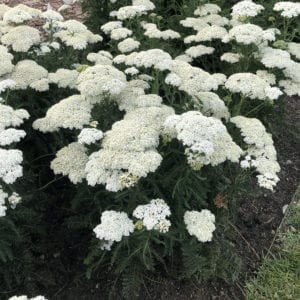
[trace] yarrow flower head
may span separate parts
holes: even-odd
[[[232,12],[231,14],[233,18],[237,18],[246,16],[249,17],[253,17],[259,14],[265,8],[261,5],[259,5],[255,3],[251,0],[245,0],[237,3],[232,7]]]
[[[101,223],[94,228],[94,232],[97,238],[105,241],[103,249],[109,250],[114,242],[120,242],[124,236],[129,236],[134,230],[134,225],[132,220],[128,216],[125,212],[119,212],[111,210],[103,212],[101,216]]]
[[[198,170],[204,165],[210,164],[214,166],[224,162],[227,159],[233,162],[238,162],[239,158],[243,151],[232,140],[225,127],[220,120],[211,117],[207,117],[196,111],[190,111],[181,115],[174,115],[167,118],[164,124],[164,129],[163,134],[171,139],[176,138],[181,141],[186,148],[185,152],[189,165],[194,169]]]
[[[171,214],[169,206],[166,204],[164,200],[160,199],[152,199],[149,204],[137,206],[135,210],[133,212],[133,216],[142,221],[147,230],[152,230],[154,229],[164,233],[168,231],[171,224],[169,220],[165,219]]]
[[[210,212],[209,210],[205,209],[204,209],[199,212],[200,211],[186,211],[184,215],[184,222],[188,231],[190,235],[192,235],[196,237],[198,241],[203,242],[208,242],[212,241],[213,236],[213,232],[214,232],[216,228],[215,225],[215,215]]]
[[[249,98],[254,99],[266,100],[267,99],[276,100],[280,95],[284,94],[276,87],[271,87],[270,84],[263,79],[259,76],[255,74],[249,73],[235,73],[229,77],[226,83],[225,82],[225,87],[234,93],[240,93]]]
[[[102,139],[103,137],[103,133],[102,131],[95,128],[83,128],[78,136],[78,143],[81,144],[89,145],[98,141]]]
[[[241,131],[242,136],[244,141],[248,146],[245,151],[246,157],[241,163],[241,167],[254,167],[259,174],[257,177],[259,186],[264,187],[267,189],[273,190],[279,180],[277,173],[281,170],[277,160],[276,152],[271,135],[267,133],[265,128],[263,124],[257,119],[253,118],[249,118],[241,116],[237,116],[230,119],[231,122],[235,124]]]
[[[288,18],[298,17],[296,16],[300,15],[300,3],[298,2],[282,1],[284,2],[279,2],[275,3],[274,7],[274,11],[281,11],[281,16]]]

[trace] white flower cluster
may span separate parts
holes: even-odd
[[[216,4],[212,4],[208,3],[200,6],[194,11],[194,14],[202,17],[210,14],[219,14],[217,13],[221,12],[221,8],[217,5]]]
[[[69,177],[70,181],[75,184],[80,183],[84,179],[86,174],[85,169],[86,164],[88,160],[88,155],[86,154],[87,150],[85,146],[78,143],[74,142],[61,149],[56,153],[56,157],[51,163],[51,168],[54,172],[54,174],[62,174]]]
[[[83,128],[78,136],[78,143],[81,144],[89,145],[94,143],[102,139],[103,137],[103,133],[102,131],[95,128]]]
[[[103,40],[101,36],[97,34],[93,34],[92,32],[88,30],[86,26],[80,22],[75,20],[70,20],[63,22],[55,22],[55,27],[57,27],[60,29],[54,33],[53,37],[59,39],[66,45],[78,50],[81,50],[86,48],[88,44],[91,44],[99,42]]]
[[[29,118],[29,115],[27,111],[22,109],[17,110],[13,110],[13,108],[7,105],[0,104],[0,146],[2,147],[11,145],[13,143],[20,141],[26,134],[23,130],[19,130],[12,128],[6,128],[9,127],[16,127],[22,124],[25,119]],[[0,177],[6,184],[10,184],[14,183],[17,179],[23,175],[23,170],[21,164],[23,160],[23,155],[21,150],[0,148]]]
[[[246,157],[241,163],[242,168],[250,167],[254,167],[259,174],[257,177],[259,186],[272,190],[279,180],[277,174],[280,170],[280,167],[277,161],[277,157],[275,148],[273,144],[272,136],[267,132],[263,124],[257,119],[253,118],[249,118],[241,116],[237,116],[230,119],[231,122],[235,124],[241,131],[242,136],[244,141],[248,146],[245,151]]]
[[[4,192],[4,191],[1,185],[0,186],[0,217],[4,217],[6,215],[6,211],[8,207],[6,205],[6,199],[7,199],[9,204],[12,209],[15,209],[17,205],[17,204],[21,202],[21,198],[18,193],[14,192],[9,196],[8,193]]]
[[[7,193],[3,191],[1,184],[0,187],[0,217],[4,217],[6,214],[7,207],[5,201],[7,199],[8,195]]]
[[[281,16],[288,18],[298,17],[296,16],[300,15],[300,4],[299,2],[283,1],[284,2],[279,2],[275,3],[274,7],[274,11],[281,11]]]
[[[9,53],[7,48],[5,46],[1,45],[0,46],[0,76],[2,76],[6,74],[11,72],[12,71],[14,66],[13,66],[12,62],[13,58],[13,55]]]
[[[19,89],[24,90],[29,87],[38,91],[45,91],[49,89],[48,71],[43,67],[39,65],[33,60],[23,60],[18,62],[11,73],[10,78],[16,82],[14,89],[18,90]]]
[[[210,92],[200,92],[195,95],[194,95],[192,99],[194,103],[194,108],[201,111],[201,113],[205,115],[206,116],[211,116],[218,119],[223,119],[228,120],[230,116],[228,109],[225,104],[216,93]]]
[[[76,86],[77,80],[79,73],[75,70],[63,69],[59,69],[54,73],[49,73],[48,80],[49,78],[49,83],[53,83],[57,85],[60,88],[65,88],[69,87],[70,88],[75,88]]]
[[[127,38],[119,43],[118,46],[119,51],[123,53],[127,53],[132,51],[138,48],[139,48],[140,44],[141,43],[137,41],[132,38]]]
[[[84,96],[80,95],[74,95],[69,97],[62,100],[56,104],[51,107],[47,112],[45,117],[38,119],[33,122],[33,128],[42,132],[52,132],[56,131],[60,128],[78,129],[82,129],[84,125],[88,125],[90,121],[91,117],[92,106],[89,101],[86,100]]]
[[[194,42],[204,42],[216,40],[218,39],[221,40],[227,35],[227,31],[224,27],[217,25],[209,25],[198,31],[197,34],[188,36],[184,39],[184,43],[188,44]]]
[[[110,131],[106,132],[102,142],[102,149],[97,152],[92,153],[86,166],[87,178],[88,184],[93,186],[97,184],[105,184],[107,190],[114,191],[118,191],[133,186],[142,177],[146,177],[149,172],[154,172],[160,164],[162,159],[161,155],[157,152],[156,147],[158,146],[160,130],[163,122],[167,116],[174,113],[172,108],[164,106],[146,106],[137,108],[129,112],[125,115],[124,119],[115,123]],[[147,105],[147,99],[146,94],[145,104]]]
[[[160,199],[152,199],[149,204],[137,206],[133,212],[133,216],[138,219],[142,221],[147,230],[157,230],[160,232],[165,233],[169,231],[169,227],[171,226],[171,222],[166,218],[171,215],[170,209],[168,205],[166,204],[164,200]]]
[[[300,60],[300,43],[298,43],[290,42],[289,44],[288,42],[288,47],[287,51],[294,56],[299,60]]]
[[[184,91],[190,95],[195,95],[200,92],[207,92],[213,90],[217,90],[219,85],[223,84],[226,80],[226,76],[222,74],[218,74],[216,73],[212,75],[205,71],[200,68],[191,66],[189,63],[183,61],[177,60],[173,60],[171,69],[172,71],[173,81],[169,79],[167,80],[171,85],[174,80],[174,73],[179,80],[175,80],[175,86],[178,86],[179,90]]]
[[[189,164],[193,169],[197,170],[201,169],[203,165],[210,165],[215,166],[222,163],[227,160],[234,162],[238,162],[242,152],[239,146],[234,143],[226,128],[221,121],[212,117],[207,117],[196,111],[190,111],[181,115],[174,115],[167,118],[164,124],[164,135],[169,138],[176,138],[183,143],[186,148],[185,152]]]
[[[152,49],[138,52],[134,52],[128,55],[124,55],[124,54],[116,56],[113,61],[117,64],[121,64],[123,63],[128,66],[134,66],[138,68],[144,67],[145,68],[150,68],[152,67],[159,70],[168,70],[171,68],[172,64],[172,58],[169,53],[166,52],[160,49]]]
[[[199,212],[199,211],[192,210],[194,211],[186,211],[184,215],[184,222],[186,225],[187,231],[188,231],[190,235],[192,235],[196,237],[198,241],[203,242],[208,242],[212,241],[213,236],[213,232],[214,232],[216,228],[215,225],[215,215],[208,210],[204,209]]]
[[[11,46],[14,51],[19,52],[26,52],[34,45],[40,43],[41,40],[39,31],[35,28],[26,25],[22,25],[20,26],[14,27],[1,37],[1,43],[7,46]]]
[[[158,29],[156,24],[152,23],[146,23],[142,25],[145,30],[144,35],[150,38],[154,38],[166,40],[173,39],[178,39],[180,38],[180,34],[179,33],[175,31],[170,29],[162,31]]]
[[[20,24],[30,20],[35,17],[40,17],[41,15],[41,11],[22,4],[17,5],[17,6],[7,9],[2,18],[3,18],[4,23],[8,24],[11,23]]]
[[[14,296],[9,298],[8,300],[48,300],[43,296],[38,296],[31,298],[27,297],[29,296],[21,295],[23,296]]]
[[[202,45],[196,45],[198,46],[193,46],[189,48],[185,51],[186,54],[192,58],[196,58],[204,55],[211,54],[213,53],[215,49],[213,47],[209,47]]]
[[[96,66],[97,64],[104,65],[112,65],[113,61],[112,63],[113,56],[108,52],[103,50],[101,50],[96,53],[89,53],[87,56],[87,60],[94,63]]]
[[[240,93],[249,98],[253,99],[268,100],[266,99],[274,100],[283,94],[278,87],[271,87],[269,83],[258,75],[251,73],[235,73],[229,77],[224,86],[233,93]]]
[[[238,53],[227,52],[223,54],[220,58],[221,61],[225,61],[232,64],[239,62],[242,56],[242,55]]]
[[[237,3],[232,7],[232,11],[231,16],[236,19],[240,17],[254,17],[259,14],[263,9],[264,11],[264,7],[255,3],[251,0],[245,0]]]
[[[124,89],[126,85],[126,75],[114,67],[109,65],[102,65],[98,64],[88,68],[84,71],[79,74],[77,81],[77,87],[81,94],[87,97],[89,97],[92,102],[98,102],[102,100],[104,95],[116,95],[120,93]]]
[[[271,41],[275,41],[276,38],[274,34],[278,33],[278,30],[269,30],[271,29],[264,30],[259,26],[253,24],[247,23],[248,24],[243,24],[234,26],[233,28],[229,30],[228,34],[226,34],[222,36],[222,40],[225,44],[233,40],[239,43],[246,45],[252,44],[252,43],[256,45],[260,45],[264,42]]]
[[[110,250],[113,243],[121,241],[123,236],[129,236],[134,230],[134,225],[132,220],[128,216],[125,212],[119,212],[111,210],[103,212],[101,216],[101,223],[94,228],[94,232],[97,238],[104,241],[104,245],[102,246],[102,250]]]

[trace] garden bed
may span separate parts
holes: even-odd
[[[194,280],[186,281],[181,281],[166,275],[162,269],[156,277],[149,275],[146,279],[142,291],[141,299],[172,299],[176,300],[195,299],[241,299],[245,297],[244,288],[246,280],[255,276],[265,254],[269,251],[275,240],[277,230],[284,216],[283,207],[289,204],[299,183],[300,163],[300,138],[299,134],[300,122],[300,99],[296,97],[286,98],[286,108],[283,126],[278,126],[273,137],[281,169],[279,174],[280,180],[273,192],[262,191],[254,197],[245,192],[241,194],[239,201],[237,219],[228,221],[233,232],[232,242],[243,262],[243,273],[234,284],[218,279],[211,280],[202,284]],[[79,263],[77,252],[81,251],[82,259],[87,250],[82,250],[79,245],[69,244],[66,240],[67,249],[60,249],[56,252],[55,244],[51,249],[45,250],[46,256],[44,254],[36,258],[38,267],[32,274],[32,286],[27,286],[28,292],[35,294],[44,294],[50,299],[107,299],[110,292],[116,283],[105,273],[94,273],[91,280],[87,280],[85,276],[85,266]],[[19,3],[45,10],[49,1],[27,0],[0,0],[0,4],[6,4],[13,6]],[[67,12],[68,18],[82,19],[80,5],[76,4]],[[53,223],[51,234],[55,238],[56,230],[60,233],[59,227],[63,222],[57,217]],[[49,2],[56,10],[63,2],[59,0]],[[118,287],[112,299],[122,299],[122,293],[118,294]],[[1,291],[2,294],[12,294],[12,291]],[[253,190],[256,189],[257,182],[253,182]],[[61,272],[67,260],[66,270]],[[41,23],[33,23],[39,28]],[[76,260],[76,264],[72,264],[72,259]],[[178,265],[174,261],[174,269]],[[37,286],[36,282],[40,282],[41,286]],[[52,215],[46,217],[51,219]]]

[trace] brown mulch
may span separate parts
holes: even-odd
[[[64,4],[63,0],[0,0],[0,4],[5,4],[9,6],[15,6],[19,4],[23,4],[28,6],[31,7],[39,9],[43,11],[47,9],[48,3],[49,3],[54,10],[56,10],[61,6]],[[81,19],[82,17],[81,6],[79,3],[75,2],[71,7],[71,8],[60,13],[67,19],[75,18],[77,19]]]

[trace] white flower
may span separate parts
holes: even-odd
[[[265,47],[261,49],[260,50],[258,56],[262,64],[268,68],[275,68],[283,69],[289,66],[292,62],[289,52],[280,49],[276,49],[269,47]]]
[[[27,52],[33,45],[37,44],[41,41],[39,32],[37,29],[24,25],[20,26],[18,26],[12,29],[1,37],[1,41],[4,45],[11,46],[14,51],[19,52]]]
[[[114,95],[118,94],[125,88],[126,84],[126,75],[114,67],[109,65],[96,65],[88,68],[84,71],[79,74],[77,82],[78,88],[82,95],[89,97],[95,97],[107,94]]]
[[[170,73],[166,76],[165,81],[166,83],[170,85],[178,87],[182,84],[182,80],[177,74],[173,73]]]
[[[61,14],[51,9],[48,9],[48,10],[42,13],[41,16],[43,18],[47,20],[47,22],[59,21],[63,21],[64,18],[63,17]]]
[[[23,175],[23,172],[21,164],[23,160],[23,155],[21,151],[19,150],[12,149],[8,150],[0,148],[0,177],[5,183],[9,184],[14,183],[17,179]]]
[[[223,119],[228,120],[230,116],[228,109],[225,104],[219,97],[218,95],[212,92],[200,92],[195,95],[194,95],[192,99],[194,103],[194,107],[195,109],[199,109],[205,116],[212,116],[218,119]]]
[[[43,296],[38,296],[31,298],[28,297],[24,295],[20,296],[14,296],[8,299],[9,300],[48,300]]]
[[[36,63],[35,61],[31,60],[23,60],[18,62],[14,68],[12,74],[11,72],[10,78],[15,81],[16,85],[15,83],[14,89],[18,90],[19,89],[24,90],[30,87],[35,89],[39,87],[34,84],[39,84],[41,79],[44,86],[44,87],[48,88],[48,71],[44,68]]]
[[[273,8],[274,11],[282,11],[281,14],[281,16],[289,18],[296,17],[299,15],[300,15],[300,3],[298,2],[283,1],[283,2],[276,2]]]
[[[272,30],[268,30],[264,31],[261,27],[258,26],[253,24],[247,23],[248,24],[243,24],[235,26],[231,29],[229,30],[228,34],[224,35],[222,41],[225,43],[231,42],[229,41],[234,40],[238,43],[241,43],[247,45],[251,44],[252,43],[256,45],[260,45],[262,42],[267,41],[274,41],[275,39],[275,32]]]
[[[110,36],[112,40],[119,40],[127,38],[127,37],[132,35],[133,31],[126,28],[122,27],[123,28],[118,28],[111,30]]]
[[[212,47],[207,47],[203,45],[199,45],[188,48],[185,52],[186,54],[193,58],[196,58],[207,54],[211,54],[213,53],[215,49]]]
[[[27,111],[23,109],[14,110],[12,107],[2,104],[0,104],[0,131],[1,131],[8,127],[16,127],[20,125],[24,122],[24,120],[29,118],[29,115]]]
[[[131,75],[133,75],[131,76],[139,74],[139,70],[138,69],[134,67],[131,67],[124,70],[125,75],[126,74]]]
[[[181,115],[173,115],[168,117],[165,121],[163,135],[164,135],[170,138],[176,138],[183,143],[186,148],[185,152],[189,165],[195,170],[200,169],[204,165],[210,164],[213,166],[220,164],[227,160],[234,162],[238,162],[239,158],[242,153],[242,151],[232,140],[226,128],[220,120],[210,117],[203,116],[200,112],[194,111],[190,111]]]
[[[84,145],[74,142],[61,149],[56,153],[56,157],[51,163],[51,168],[55,174],[62,174],[65,176],[67,175],[72,183],[76,184],[82,182],[86,174],[85,170],[85,166],[88,160],[88,157],[86,153],[87,150]]]
[[[290,42],[289,44],[288,42],[288,47],[287,51],[294,56],[299,60],[300,60],[300,43],[298,43]]]
[[[64,43],[68,46],[69,46],[75,49],[81,50],[86,48],[88,44],[96,43],[102,41],[103,39],[100,35],[96,34],[94,34],[90,31],[89,31],[85,25],[78,21],[74,20],[67,20],[69,21],[61,22],[57,22],[57,24],[60,28],[61,29],[53,34],[54,38],[58,38]]]
[[[4,91],[8,89],[13,89],[11,88],[15,87],[16,83],[15,81],[10,79],[8,79],[0,81],[0,94],[4,92]]]
[[[111,210],[107,210],[102,213],[101,218],[101,223],[94,228],[93,230],[96,235],[97,239],[103,240],[107,242],[105,245],[106,250],[110,250],[111,245],[115,242],[120,242],[123,236],[129,236],[134,230],[134,225],[132,220],[128,216],[125,212],[119,212]]]
[[[146,13],[146,10],[144,6],[140,5],[133,5],[131,6],[124,6],[119,9],[116,14],[117,19],[122,20],[132,19],[132,18],[140,16]]]
[[[189,36],[184,39],[184,43],[199,42],[207,41],[211,41],[217,39],[222,39],[227,35],[227,31],[224,27],[216,25],[211,25],[213,26],[208,26],[198,31],[196,35]]]
[[[154,38],[166,40],[171,39],[176,39],[180,38],[180,34],[177,32],[173,30],[170,30],[170,29],[162,31],[158,29],[156,24],[152,23],[147,23],[143,25],[143,28],[147,31],[145,31],[144,35],[149,37],[150,38]]]
[[[264,80],[269,84],[271,85],[275,85],[276,83],[276,78],[274,74],[267,72],[269,71],[263,70],[257,70],[256,73],[257,77],[258,76]]]
[[[112,61],[113,57],[112,56],[109,52],[101,50],[96,53],[89,53],[87,56],[87,60],[88,60],[96,65],[112,65]]]
[[[122,22],[120,21],[111,21],[107,23],[105,23],[105,24],[101,26],[101,30],[106,34],[110,34],[112,30],[120,28],[122,28]]]
[[[4,193],[2,186],[0,184],[0,217],[2,217],[6,215],[6,211],[7,209],[5,201],[7,199],[8,195],[5,191]]]
[[[20,203],[22,199],[18,193],[14,192],[13,192],[11,196],[8,197],[8,201],[12,209],[15,209],[17,205],[18,204]]]
[[[63,88],[67,88],[67,87],[71,88],[75,88],[77,80],[79,73],[75,70],[62,69],[58,69],[55,73],[49,73],[49,81],[50,83],[54,83],[58,85],[58,87]]]
[[[14,23],[19,24],[32,19],[33,17],[37,17],[41,15],[41,11],[22,4],[20,4],[6,11],[3,15],[3,21],[6,23]]]
[[[212,4],[208,3],[209,4],[205,4],[198,7],[194,12],[195,15],[204,16],[208,15],[209,14],[219,14],[217,13],[221,12],[221,8],[217,5],[216,4]]]
[[[218,76],[214,76],[205,71],[200,68],[191,66],[190,64],[179,60],[173,60],[171,70],[172,70],[172,74],[176,74],[180,78],[182,82],[179,87],[179,89],[184,91],[190,95],[194,95],[200,92],[205,92],[213,90],[216,90],[221,83],[219,75]]]
[[[89,145],[96,142],[97,141],[101,140],[103,137],[103,133],[102,131],[95,128],[83,128],[78,136],[78,143],[80,144],[84,144]]]
[[[164,200],[160,199],[152,199],[149,204],[137,206],[133,212],[133,216],[143,221],[143,224],[146,228],[148,230],[156,229],[163,233],[167,232],[171,224],[166,218],[167,217],[171,215],[170,209],[168,205],[166,204]]]
[[[259,185],[272,190],[279,180],[277,173],[281,170],[277,160],[276,152],[271,135],[267,133],[263,124],[257,119],[253,118],[249,118],[241,116],[237,116],[230,119],[231,122],[235,124],[241,131],[242,136],[244,141],[248,146],[245,151],[246,157],[251,158],[252,159],[246,159],[249,163],[251,167],[255,167],[259,175],[257,176]],[[246,167],[246,162],[242,163],[242,167]]]
[[[197,211],[186,211],[184,215],[184,222],[190,235],[194,235],[200,242],[208,242],[212,241],[213,236],[213,232],[214,232],[216,228],[214,222],[215,224],[215,215],[210,212],[209,210],[205,209],[204,209],[199,212]]]
[[[25,131],[21,130],[18,130],[13,128],[11,128],[4,130],[0,131],[0,146],[6,146],[20,141],[26,135]]]
[[[239,62],[240,58],[241,60],[242,55],[238,53],[227,52],[223,54],[220,58],[221,61],[225,61],[229,63],[235,63]]]
[[[0,76],[2,76],[6,74],[11,72],[13,70],[13,66],[12,62],[13,58],[13,55],[9,53],[7,47],[0,45]]]
[[[125,116],[123,120],[114,123],[111,130],[106,132],[101,144],[102,148],[97,152],[92,153],[86,166],[87,178],[88,184],[93,186],[97,184],[102,184],[106,185],[106,189],[115,192],[134,185],[141,177],[146,177],[150,172],[154,172],[158,167],[162,160],[161,155],[157,152],[156,148],[159,142],[159,136],[162,124],[168,115],[174,113],[172,108],[165,106],[160,106],[156,98],[154,100],[152,95],[145,95],[144,99],[141,98],[141,104],[137,101],[138,108],[128,112]],[[147,107],[148,103],[152,103],[156,100],[157,106],[151,106]]]
[[[127,53],[132,51],[140,46],[140,42],[137,41],[131,38],[128,38],[122,41],[123,42],[118,43],[118,47],[119,51],[123,53]]]
[[[78,129],[82,129],[84,125],[89,124],[91,118],[91,114],[92,106],[82,95],[74,95],[69,97],[62,100],[56,104],[51,107],[47,112],[45,117],[38,119],[33,122],[33,128],[42,132],[51,132],[56,131],[60,128]]]
[[[278,88],[272,88],[264,79],[259,76],[255,74],[249,73],[235,73],[229,77],[226,83],[225,82],[225,87],[234,93],[240,93],[247,97],[253,99],[257,99],[264,100],[269,99],[273,100],[278,98],[282,93]]]
[[[253,17],[260,13],[265,8],[261,5],[259,5],[253,2],[251,1],[253,0],[245,0],[237,3],[232,7],[232,11],[231,15],[234,19],[235,18],[246,16]]]

